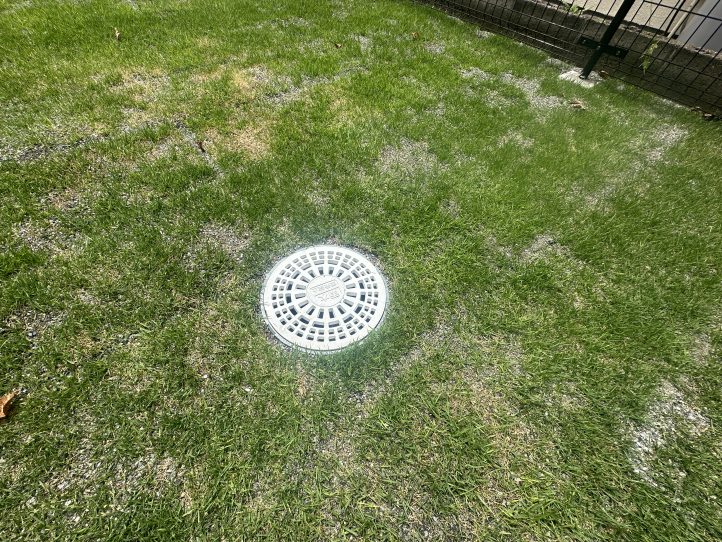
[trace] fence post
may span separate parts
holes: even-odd
[[[609,46],[610,41],[618,29],[621,23],[630,10],[636,0],[623,0],[622,4],[604,33],[601,39],[595,48],[581,72],[580,78],[586,79],[589,75],[602,55],[612,49]]]

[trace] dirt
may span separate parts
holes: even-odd
[[[446,48],[445,44],[440,42],[429,42],[424,44],[424,48],[429,52],[436,55],[444,54]]]
[[[552,256],[557,256],[570,257],[569,249],[561,245],[551,236],[547,234],[543,234],[536,237],[528,247],[522,250],[520,257],[522,261],[528,262],[532,262]]]
[[[230,150],[242,151],[250,160],[259,160],[268,156],[271,151],[271,140],[269,127],[265,124],[250,125],[239,131],[232,132],[228,140]]]
[[[372,45],[372,38],[366,36],[360,35],[356,35],[352,38],[359,43],[359,46],[362,53],[366,53],[371,49]]]
[[[403,139],[398,146],[387,146],[383,148],[380,154],[378,162],[378,167],[381,173],[385,175],[394,175],[406,178],[409,178],[420,173],[428,173],[440,169],[444,169],[435,154],[430,151],[428,143],[423,141],[419,142]]]
[[[505,73],[500,76],[501,81],[510,85],[521,91],[525,96],[530,105],[538,109],[550,109],[562,106],[564,102],[562,98],[555,96],[548,96],[541,93],[540,89],[541,85],[539,81],[527,79],[515,76],[510,73]]]
[[[80,207],[82,202],[80,193],[77,189],[70,187],[63,190],[52,192],[45,198],[41,199],[41,204],[48,206],[50,206],[58,211],[65,212],[71,211]]]
[[[218,247],[229,257],[236,262],[241,262],[243,258],[244,252],[249,246],[251,241],[250,234],[242,228],[239,233],[238,229],[215,223],[211,223],[203,227],[200,232],[199,238],[201,243]]]
[[[477,67],[469,67],[471,68],[461,69],[459,72],[462,78],[474,80],[478,81],[482,81],[490,79],[491,75]]]
[[[37,252],[47,252],[52,256],[60,255],[80,249],[86,240],[83,236],[65,230],[58,218],[54,217],[50,217],[43,221],[33,219],[29,219],[22,223],[15,226],[14,230],[15,236],[27,246],[31,250]]]
[[[49,329],[61,325],[65,319],[65,314],[61,312],[53,313],[40,312],[27,308],[15,310],[3,323],[2,327],[22,331],[25,336],[30,343],[32,348],[37,348],[39,343],[43,336]]]
[[[666,153],[673,147],[683,141],[687,134],[686,129],[678,126],[666,124],[658,127],[652,136],[653,145],[646,153],[646,158],[648,162],[653,163],[657,162],[663,159]]]
[[[696,336],[694,339],[691,351],[691,355],[696,364],[703,366],[707,364],[712,357],[713,349],[710,336],[706,333],[703,333]]]
[[[56,498],[70,497],[80,494],[86,497],[91,497],[104,487],[108,489],[112,495],[112,500],[107,509],[108,513],[123,511],[129,500],[140,491],[149,491],[158,497],[167,489],[173,487],[183,480],[184,470],[173,457],[157,457],[152,451],[140,456],[113,457],[110,449],[113,441],[94,442],[87,438],[81,441],[63,469],[54,474],[47,485],[46,491]],[[74,509],[82,505],[83,500],[74,500]],[[78,522],[82,515],[76,519],[71,515],[71,521]]]
[[[657,480],[661,473],[654,470],[654,464],[658,451],[683,436],[697,437],[709,429],[710,423],[706,416],[698,409],[690,405],[687,399],[675,386],[668,382],[663,382],[658,391],[658,399],[650,405],[643,421],[639,424],[631,426],[630,433],[631,447],[629,451],[629,460],[633,470],[641,479],[653,486],[657,486]],[[679,478],[684,477],[683,467],[679,465],[668,465],[671,476]]]
[[[121,82],[111,89],[113,92],[127,93],[131,94],[135,99],[147,103],[151,103],[157,100],[158,97],[170,87],[170,79],[167,74],[158,69],[151,70],[137,69],[135,70],[126,70],[121,73]]]
[[[528,149],[532,148],[534,144],[534,140],[530,138],[525,137],[520,133],[512,130],[507,133],[501,137],[497,143],[498,147],[502,147],[510,144],[519,147],[523,149]]]

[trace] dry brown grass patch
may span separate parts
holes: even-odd
[[[152,102],[156,100],[158,96],[167,90],[170,84],[170,79],[166,73],[159,69],[146,70],[141,68],[133,70],[125,70],[121,72],[121,82],[113,88],[114,91],[128,93],[138,100],[144,102]]]
[[[124,108],[122,111],[125,117],[121,126],[120,127],[122,132],[133,132],[145,128],[158,126],[162,122],[158,113],[151,108],[137,108]]]
[[[25,308],[14,311],[3,323],[3,327],[16,330],[22,331],[31,344],[34,349],[38,342],[46,332],[51,328],[61,325],[65,318],[65,313],[52,313],[38,312],[31,309]]]
[[[403,139],[398,146],[387,146],[383,148],[380,154],[378,162],[378,167],[381,173],[385,175],[398,175],[404,177],[412,177],[420,173],[427,173],[439,169],[445,169],[438,159],[436,155],[430,151],[428,143],[423,141],[419,142]]]
[[[85,496],[92,496],[103,487],[107,488],[113,496],[113,501],[109,506],[110,513],[124,510],[127,502],[135,495],[144,489],[159,497],[166,489],[174,486],[183,480],[184,470],[173,457],[158,457],[150,450],[143,456],[116,458],[109,448],[113,445],[111,440],[98,443],[85,438],[80,443],[63,470],[55,473],[47,486],[47,490],[52,494],[60,496],[66,495],[70,496],[79,492]]]
[[[15,236],[33,251],[47,251],[51,256],[66,255],[82,248],[87,240],[86,238],[78,234],[65,231],[61,225],[61,223],[56,217],[50,217],[45,221],[41,221],[30,219],[22,223],[15,226],[14,230]]]
[[[653,486],[657,486],[657,480],[662,473],[653,470],[658,451],[685,434],[693,437],[697,437],[709,429],[710,423],[706,416],[699,410],[690,404],[682,392],[669,382],[663,382],[658,391],[658,399],[651,404],[643,421],[639,424],[630,426],[629,433],[632,446],[629,452],[629,460],[633,470],[641,479]],[[665,470],[675,478],[681,479],[686,475],[680,465],[669,465]]]
[[[713,353],[713,348],[710,336],[706,333],[697,335],[694,339],[691,349],[691,358],[699,365],[706,365],[711,358]]]
[[[50,193],[43,201],[58,210],[65,212],[75,209],[81,205],[81,194],[76,188],[70,187],[63,190]]]
[[[250,160],[254,161],[266,158],[271,152],[271,129],[269,123],[262,123],[252,124],[240,129],[235,129],[226,133],[222,133],[215,129],[207,131],[204,139],[208,144],[208,152],[216,153],[218,148],[222,148],[228,151],[235,152],[241,152]]]
[[[580,263],[573,258],[569,249],[557,242],[555,238],[547,234],[537,235],[530,245],[521,251],[520,259],[525,262],[533,262],[539,260],[548,260],[556,258],[560,258],[566,261],[570,265],[574,267],[579,267]]]
[[[270,130],[267,124],[252,125],[233,133],[230,139],[230,148],[233,150],[238,150],[242,151],[250,158],[254,160],[258,160],[263,158],[270,154],[271,147],[270,142]]]

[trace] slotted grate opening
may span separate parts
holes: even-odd
[[[285,344],[311,351],[329,352],[341,349],[364,338],[379,325],[384,316],[387,300],[387,287],[383,277],[375,266],[363,255],[347,248],[327,245],[319,245],[300,250],[280,261],[269,274],[264,285],[261,302],[264,318],[276,336]]]

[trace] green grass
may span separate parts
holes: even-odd
[[[719,540],[722,536],[722,307],[722,161],[719,125],[612,79],[590,90],[557,79],[560,70],[544,54],[499,36],[478,36],[473,26],[409,1],[111,1],[77,2],[0,0],[0,395],[16,387],[28,390],[0,428],[0,539],[9,540]],[[319,358],[292,352],[271,341],[258,313],[258,294],[267,268],[298,246],[331,241],[375,254],[391,284],[389,318],[368,340],[344,353]]]

